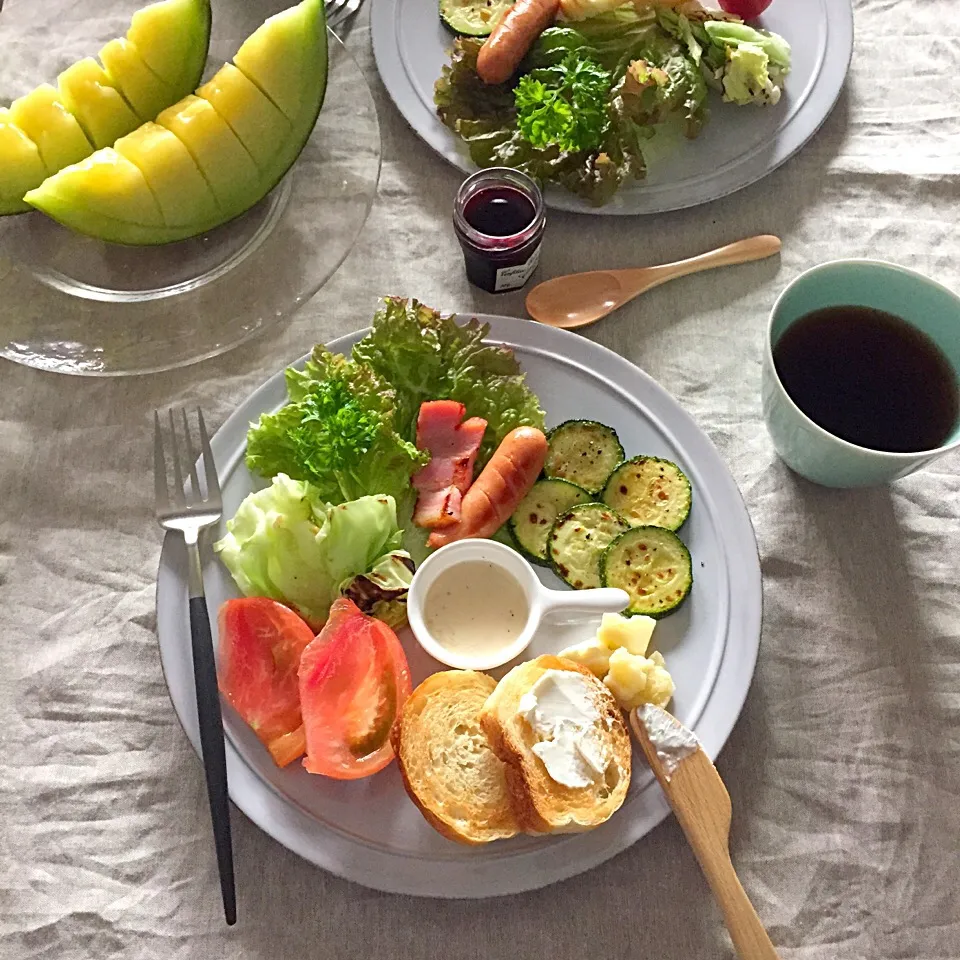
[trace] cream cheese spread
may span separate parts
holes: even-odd
[[[668,781],[682,761],[700,749],[700,744],[696,736],[676,720],[671,714],[659,707],[648,703],[641,707],[636,714],[645,727],[649,740],[654,747],[663,767],[665,776]]]
[[[518,713],[530,726],[537,738],[531,749],[543,762],[549,776],[557,783],[572,788],[588,787],[602,780],[612,759],[610,747],[603,734],[600,711],[596,704],[596,691],[592,690],[590,680],[578,672],[551,669],[544,672],[529,691],[522,696],[518,705]]]

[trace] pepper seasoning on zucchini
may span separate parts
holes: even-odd
[[[549,559],[556,573],[567,583],[575,589],[587,589],[601,586],[601,560],[607,547],[618,535],[630,529],[629,523],[603,503],[586,503],[575,507],[557,519],[550,531],[547,545]]]
[[[557,518],[576,506],[595,499],[589,492],[569,481],[554,478],[539,480],[520,503],[509,522],[509,527],[522,552],[532,561],[541,564],[548,564],[548,538],[553,525]]]
[[[678,530],[689,516],[692,498],[690,482],[681,469],[672,461],[650,456],[637,456],[619,465],[610,475],[604,487],[602,500],[619,512],[634,526],[656,526],[672,531]]]
[[[595,495],[602,490],[607,479],[618,464],[625,460],[623,447],[614,429],[599,422],[588,420],[571,420],[560,424],[548,434],[549,449],[544,467],[545,477],[568,480]]]
[[[657,526],[639,526],[622,533],[610,542],[601,559],[601,581],[604,586],[617,587],[626,591],[630,597],[630,603],[625,613],[629,615],[644,615],[658,619],[676,610],[689,595],[693,582],[692,566],[689,551],[676,534]]]

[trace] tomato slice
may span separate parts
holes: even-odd
[[[299,697],[298,671],[302,653],[314,639],[313,631],[297,614],[274,600],[265,598],[231,599],[221,606],[219,613],[219,662],[218,679],[221,692],[267,747],[278,766],[285,766],[304,753],[305,746]]]
[[[296,730],[282,735],[269,743],[268,748],[276,764],[281,768],[285,767],[298,758],[303,756],[306,751],[305,727],[301,724]]]
[[[395,755],[389,737],[399,708],[411,694],[412,684],[405,654],[394,632],[382,622],[364,615],[352,601],[342,598],[333,604],[327,626],[302,655],[299,671],[299,687],[306,742],[304,766],[309,772],[339,779],[358,779],[375,773],[387,766]]]

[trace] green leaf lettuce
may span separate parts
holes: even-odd
[[[407,598],[415,567],[410,555],[404,551],[395,551],[381,557],[368,572],[353,577],[341,586],[340,594],[354,601],[362,612],[381,620],[396,630],[407,624]]]
[[[400,500],[407,496],[411,474],[430,459],[396,429],[396,395],[391,385],[371,368],[317,346],[302,372],[292,368],[285,373],[290,401],[274,414],[264,414],[248,433],[246,461],[249,470],[268,479],[282,473],[294,479],[309,481],[324,501],[336,504],[370,494],[386,494]]]
[[[691,51],[700,49],[692,37],[682,42],[659,25],[653,11],[638,13],[629,5],[575,24],[558,24],[543,31],[522,64],[518,81],[500,85],[483,85],[475,71],[481,40],[458,38],[451,59],[434,88],[438,117],[464,141],[474,162],[481,167],[500,165],[516,168],[540,181],[557,183],[599,206],[608,201],[623,183],[642,179],[647,174],[642,145],[654,135],[656,125],[678,115],[684,120],[687,136],[696,137],[706,118],[706,84]],[[627,75],[632,64],[639,63],[662,72],[665,82],[642,93],[628,88]]]
[[[353,347],[352,361],[372,370],[376,376],[389,383],[395,395],[394,426],[401,436],[415,441],[417,416],[423,400],[450,399],[464,403],[467,417],[481,417],[488,422],[477,460],[477,470],[485,464],[507,433],[521,425],[544,427],[544,414],[535,395],[530,389],[511,349],[485,342],[490,327],[474,319],[459,324],[454,316],[444,316],[415,300],[387,298],[375,316],[370,333]]]

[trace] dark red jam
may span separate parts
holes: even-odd
[[[473,175],[463,183],[455,201],[454,224],[464,255],[467,276],[471,283],[490,292],[504,292],[524,287],[539,262],[540,245],[545,227],[545,214],[542,196],[536,183],[526,175],[508,168],[492,168]]]
[[[535,206],[524,192],[512,186],[491,186],[479,190],[468,199],[464,207],[463,215],[468,224],[480,233],[493,237],[509,237],[520,233],[533,222],[536,214]]]

